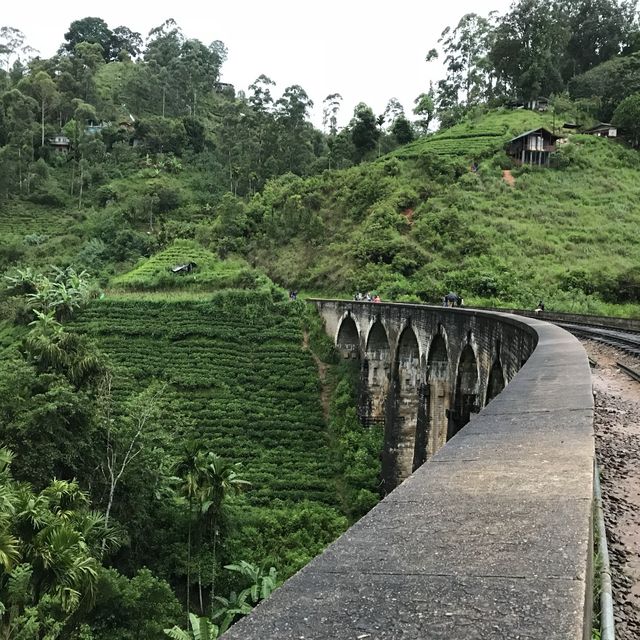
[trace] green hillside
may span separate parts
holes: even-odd
[[[426,65],[438,60],[438,72],[410,76],[408,59],[393,62],[418,95],[404,105],[391,96],[385,106],[343,102],[337,85],[327,97],[308,94],[301,84],[277,85],[278,68],[266,69],[246,88],[228,83],[224,30],[213,24],[201,42],[170,18],[143,35],[127,27],[124,14],[111,25],[99,17],[78,18],[58,34],[60,45],[49,58],[15,26],[0,25],[0,278],[0,504],[0,637],[27,640],[158,640],[179,635],[190,614],[207,617],[221,627],[234,622],[380,500],[381,426],[364,427],[357,418],[358,363],[338,358],[314,308],[286,294],[352,297],[355,291],[376,292],[385,300],[438,303],[452,289],[469,305],[534,307],[541,298],[549,310],[640,316],[640,21],[636,1],[599,0],[596,21],[591,0],[515,0],[505,13],[455,15],[436,43],[423,42]],[[541,126],[565,136],[547,167],[518,167],[505,151],[509,139]],[[562,130],[568,121],[583,129],[602,120],[613,123],[623,137],[615,142]],[[547,96],[545,113],[503,107],[538,102]],[[322,131],[310,120],[313,109],[323,116]],[[309,29],[292,23],[292,37]],[[149,9],[149,27],[159,16]]]
[[[543,297],[551,309],[607,313],[638,313],[640,297],[640,237],[636,230],[640,221],[640,155],[618,142],[573,134],[560,146],[551,167],[515,167],[503,151],[505,142],[517,133],[544,125],[551,127],[552,115],[519,110],[490,112],[435,136],[418,141],[373,164],[306,179],[273,180],[253,202],[266,232],[256,250],[259,263],[271,276],[290,285],[335,294],[374,289],[387,298],[438,301],[445,291],[457,289],[469,304],[529,307]],[[285,224],[293,202],[305,203],[306,225],[297,221],[299,232],[289,241],[277,236],[276,228]],[[503,180],[503,169],[509,168],[516,182],[512,187]],[[477,172],[471,171],[471,161],[478,162]],[[486,140],[480,152],[476,143]]]
[[[252,483],[241,501],[234,506],[234,520],[241,519],[243,527],[236,527],[227,542],[226,561],[239,557],[258,563],[273,563],[284,576],[298,570],[346,527],[345,508],[359,510],[349,502],[341,459],[346,453],[327,429],[320,402],[318,372],[310,351],[303,348],[303,303],[273,302],[269,293],[229,291],[200,299],[140,300],[137,295],[102,299],[89,306],[73,323],[74,330],[91,336],[110,359],[114,381],[113,394],[120,404],[156,379],[168,385],[163,394],[161,420],[155,427],[164,437],[167,458],[178,458],[185,442],[197,441],[232,462],[242,463],[242,476]],[[152,553],[159,538],[143,528],[136,542]],[[161,559],[155,567],[165,574],[177,571],[174,560]],[[125,493],[118,512],[120,518],[136,511]],[[376,467],[372,468],[369,489],[375,490]],[[282,526],[299,517],[299,527]],[[368,485],[361,483],[353,487],[359,491]]]
[[[523,110],[501,110],[474,117],[441,132],[422,138],[403,146],[389,155],[405,159],[415,159],[427,153],[442,157],[481,157],[501,150],[509,139],[529,129],[541,127],[554,128],[554,116],[550,113],[537,113],[522,109]],[[555,123],[559,128],[564,122]]]
[[[244,260],[222,260],[217,256],[196,243],[188,240],[175,240],[170,246],[147,259],[143,259],[134,269],[113,279],[111,283],[113,287],[141,291],[173,289],[187,289],[193,291],[208,291],[232,288],[254,288],[258,283],[268,287],[269,280],[248,265]],[[173,273],[172,268],[186,264],[194,264],[193,271]]]

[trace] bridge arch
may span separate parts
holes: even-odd
[[[451,405],[450,374],[450,357],[445,333],[443,327],[439,324],[438,332],[433,336],[429,348],[426,371],[426,388],[425,392],[426,404],[427,437],[425,451],[425,458],[434,454],[439,448],[445,444],[447,437],[447,412]]]
[[[360,333],[359,328],[354,318],[352,317],[350,312],[347,312],[342,319],[337,332],[335,342],[336,346],[345,358],[355,358],[359,357],[360,345]]]
[[[421,376],[420,371],[420,349],[417,336],[410,324],[407,324],[400,335],[393,364],[393,371],[387,403],[385,426],[385,455],[383,461],[383,475],[385,482],[385,491],[390,491],[412,473],[420,399]]]
[[[494,362],[490,370],[487,385],[487,392],[486,394],[485,405],[495,398],[505,387],[505,379],[502,364],[498,357]]]
[[[478,385],[479,381],[478,364],[475,352],[471,344],[467,343],[463,349],[458,364],[453,407],[449,412],[447,441],[457,433],[469,422],[471,414],[479,412],[478,401]]]
[[[379,317],[374,320],[370,328],[367,336],[361,374],[362,375],[363,389],[359,405],[359,414],[361,422],[367,427],[373,424],[384,423],[385,415],[385,401],[389,388],[389,375],[391,363],[391,350],[387,332]]]

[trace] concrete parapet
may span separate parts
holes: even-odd
[[[405,305],[316,301],[329,332],[337,341],[343,319],[350,316],[357,330],[357,349],[366,359],[368,330],[379,321],[389,339],[390,371],[398,369],[411,390],[420,391],[403,368],[412,357],[418,382],[428,379],[429,345],[438,343],[437,375],[455,387],[459,380],[457,369],[467,345],[472,345],[477,368],[476,393],[486,399],[491,371],[499,360],[506,387],[427,460],[347,532],[224,635],[225,640],[416,640],[420,639],[449,640],[501,639],[580,640],[591,636],[591,521],[594,448],[591,381],[587,356],[578,341],[565,331],[540,320],[486,312]],[[402,335],[411,326],[417,345]],[[405,417],[413,416],[410,402],[405,404]],[[446,344],[448,364],[444,365],[442,340]],[[402,352],[405,365],[393,360]],[[376,378],[375,389],[385,386]]]

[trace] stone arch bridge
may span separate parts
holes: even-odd
[[[315,300],[327,330],[344,357],[359,360],[362,384],[359,411],[362,422],[385,421],[384,481],[388,496],[224,636],[228,640],[509,640],[590,640],[592,608],[593,403],[589,365],[582,345],[563,329],[540,320],[493,312],[408,305]]]
[[[328,333],[343,356],[359,361],[361,374],[358,414],[363,425],[379,422],[385,423],[385,442],[383,454],[383,479],[386,492],[391,491],[436,452],[509,383],[534,349],[537,336],[506,316],[499,324],[490,316],[467,310],[412,305],[327,301],[315,301]]]

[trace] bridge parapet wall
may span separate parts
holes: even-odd
[[[473,385],[484,408],[431,456],[368,514],[223,637],[230,640],[421,639],[455,640],[516,638],[577,640],[590,638],[592,537],[593,407],[588,359],[578,340],[563,330],[540,320],[486,312],[406,305],[315,301],[329,332],[337,341],[345,318],[351,318],[358,333],[343,331],[342,338],[358,341],[349,352],[365,361],[369,331],[379,322],[388,337],[391,378],[388,394],[400,393],[446,378],[450,405],[455,405],[456,386]],[[388,432],[400,417],[412,417],[410,403],[393,411],[386,406],[385,428]],[[492,399],[486,394],[497,387],[495,362],[499,360],[505,388]],[[414,375],[403,378],[400,360],[413,361]],[[390,457],[385,462],[396,464],[401,456]],[[416,341],[406,332],[410,326]]]

